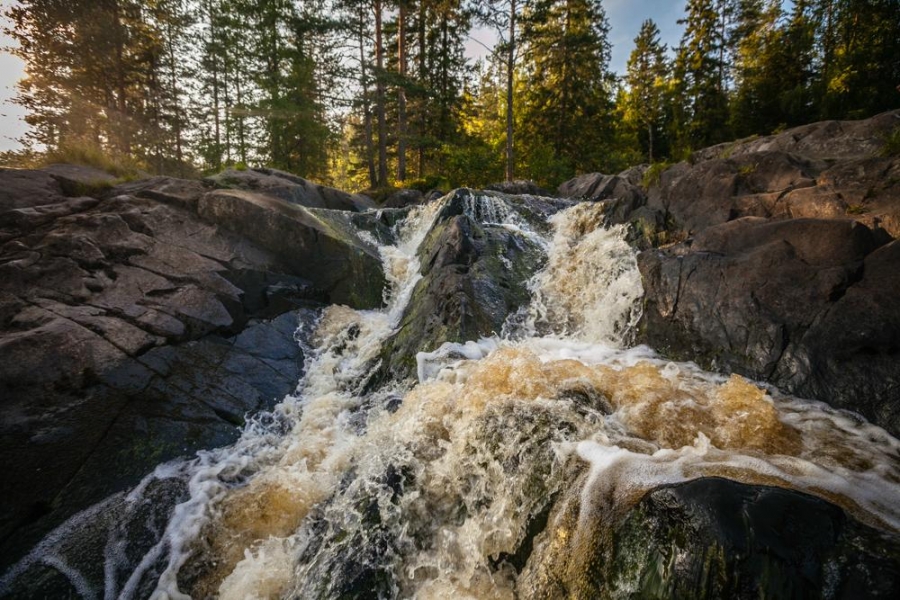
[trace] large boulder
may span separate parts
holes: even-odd
[[[823,400],[841,408],[855,410],[896,435],[900,434],[900,363],[897,359],[900,335],[900,307],[891,299],[900,289],[897,241],[876,250],[882,241],[869,228],[854,221],[811,219],[777,221],[748,217],[706,229],[690,241],[666,249],[643,252],[638,258],[646,295],[640,338],[672,358],[696,361],[708,368],[738,373],[757,380],[769,381],[790,392]]]
[[[811,159],[832,161],[851,160],[876,154],[880,151],[884,143],[885,134],[900,126],[900,110],[886,112],[868,119],[851,121],[822,121],[793,128],[779,133],[761,137],[757,136],[741,140],[721,144],[696,152],[693,157],[696,162],[712,158],[733,157],[771,151],[785,152],[804,156]]]
[[[893,238],[900,237],[900,158],[880,155],[886,135],[900,124],[900,111],[894,111],[861,121],[828,121],[795,128],[773,136],[752,138],[715,146],[695,153],[689,162],[681,162],[666,169],[649,185],[647,207],[664,212],[666,228],[695,233],[705,228],[742,217],[795,218],[805,217],[856,220]]]
[[[546,227],[545,218],[568,204],[529,197],[518,197],[460,189],[448,195],[431,231],[419,249],[422,277],[415,287],[396,334],[385,342],[382,353],[382,366],[376,378],[379,382],[389,378],[401,380],[416,376],[416,353],[434,350],[446,342],[464,342],[500,332],[508,316],[530,300],[526,284],[546,258],[536,241],[499,224],[501,214],[513,214],[539,228]]]
[[[369,197],[359,194],[351,194],[332,188],[320,185],[292,174],[274,169],[260,168],[256,169],[228,169],[219,174],[207,178],[206,182],[217,187],[249,191],[306,207],[331,209],[336,210],[363,211],[374,207],[375,203]]]
[[[300,322],[316,319],[315,308],[328,299],[327,292],[301,276],[308,268],[282,245],[275,252],[249,237],[203,219],[197,212],[208,189],[198,182],[162,178],[82,189],[98,196],[76,196],[60,182],[60,171],[74,178],[78,173],[56,169],[54,177],[42,171],[0,170],[0,370],[0,459],[4,463],[0,551],[4,568],[62,520],[108,495],[133,485],[162,461],[234,441],[246,416],[272,406],[295,387],[305,358],[294,336]],[[367,221],[373,239],[386,236],[389,225]],[[267,215],[244,214],[247,226]],[[297,255],[309,262],[316,257],[297,247]],[[325,246],[327,235],[319,233],[318,252]],[[344,244],[334,241],[335,252],[346,252]],[[370,305],[381,303],[379,286]],[[372,258],[370,268],[381,272],[380,263]],[[329,230],[341,230],[339,218]]]
[[[648,205],[648,195],[642,186],[643,176],[646,170],[645,166],[637,166],[616,175],[605,175],[601,173],[591,173],[578,176],[561,184],[557,190],[560,197],[583,201],[600,202],[605,204],[604,217],[606,226],[624,224],[629,226],[627,240],[637,248],[644,249],[662,244],[671,240],[671,233],[667,229],[668,212],[660,205]]]
[[[786,194],[796,189],[814,186],[816,177],[824,166],[783,152],[768,151],[731,158],[716,158],[668,171],[656,186],[652,186],[649,195],[649,206],[664,210],[679,227],[691,233],[744,216],[756,216],[769,217],[778,212],[775,206]]]
[[[541,549],[556,548],[556,554],[536,553],[529,563],[529,571],[546,575],[542,578],[528,575],[519,583],[529,582],[536,598],[588,597],[609,599],[768,598],[895,598],[900,591],[900,536],[874,529],[847,515],[840,507],[806,494],[782,488],[744,484],[720,478],[702,478],[690,482],[661,486],[646,494],[622,516],[595,520],[592,514],[569,514],[570,520],[555,520],[545,533]],[[578,533],[571,533],[577,522]]]
[[[202,218],[222,226],[251,240],[275,254],[295,272],[301,273],[326,293],[330,301],[359,308],[373,308],[381,305],[385,282],[377,245],[370,240],[360,236],[350,217],[344,211],[320,210],[305,207],[265,195],[237,190],[217,190],[205,194],[198,200],[197,211]]]

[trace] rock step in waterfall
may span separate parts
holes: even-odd
[[[860,123],[825,123],[698,153],[695,164],[674,165],[643,189],[642,170],[573,180],[560,189],[575,200],[460,190],[419,208],[369,210],[367,201],[273,171],[245,171],[200,183],[161,178],[118,185],[77,168],[1,172],[0,247],[3,370],[4,486],[3,596],[166,597],[564,597],[778,596],[895,597],[900,586],[900,443],[877,425],[897,434],[898,326],[894,219],[898,213],[897,158],[875,157],[878,136],[898,119],[891,113]],[[874,422],[765,387],[764,382],[860,412]],[[648,342],[669,357],[749,378],[722,376],[665,359],[634,342]],[[829,202],[844,209],[803,219]]]

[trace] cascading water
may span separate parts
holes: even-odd
[[[711,475],[802,490],[835,502],[862,521],[900,531],[900,443],[882,430],[822,404],[790,398],[741,378],[706,373],[692,364],[665,362],[646,347],[626,347],[639,315],[641,284],[634,254],[619,228],[604,228],[601,204],[578,204],[552,216],[550,237],[534,230],[504,197],[468,194],[463,212],[478,222],[504,228],[539,244],[547,252],[546,265],[529,283],[533,301],[508,320],[503,336],[445,345],[417,356],[419,382],[410,390],[398,381],[364,393],[368,374],[377,368],[380,347],[398,326],[421,275],[417,252],[444,204],[438,202],[414,211],[398,228],[396,245],[381,248],[389,288],[384,311],[357,311],[336,305],[325,309],[316,325],[304,380],[273,412],[253,419],[235,446],[202,454],[192,461],[162,466],[126,497],[111,499],[127,513],[143,505],[158,481],[180,481],[179,498],[152,545],[133,556],[124,525],[109,526],[103,591],[91,586],[86,575],[68,567],[63,549],[67,532],[95,523],[104,506],[86,511],[58,530],[0,582],[0,589],[39,560],[65,573],[85,597],[331,598],[357,595],[414,598],[549,598],[560,557],[592,535],[655,486]],[[566,510],[577,516],[571,527],[563,526]]]

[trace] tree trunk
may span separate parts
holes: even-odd
[[[405,89],[406,67],[406,4],[405,0],[400,0],[398,22],[398,69],[400,77],[400,84],[398,90],[398,154],[397,177],[401,182],[406,180],[406,100]]]
[[[513,103],[515,48],[516,6],[516,0],[510,0],[509,39],[509,44],[507,60],[506,103],[506,181],[514,181],[514,165],[513,124]]]
[[[220,171],[222,164],[221,131],[221,123],[219,93],[219,69],[218,56],[216,42],[215,17],[212,11],[212,5],[208,4],[210,27],[210,46],[212,54],[212,83],[214,122],[215,158],[214,168]]]
[[[419,109],[420,113],[420,126],[418,146],[418,161],[417,170],[419,179],[425,177],[425,143],[427,127],[427,99],[423,96],[421,100]],[[426,59],[426,40],[425,36],[426,28],[426,9],[424,1],[420,1],[419,8],[418,39],[419,61],[419,71],[418,76],[420,81],[425,81]]]
[[[383,72],[384,64],[382,32],[382,12],[383,4],[382,0],[375,0],[374,4],[375,18],[375,45],[376,67],[376,109],[378,125],[378,156],[379,160],[378,171],[378,187],[387,187],[387,150],[386,145],[387,131],[385,109],[385,94]]]
[[[368,77],[366,71],[365,46],[365,13],[362,5],[359,6],[359,36],[358,38],[360,57],[361,83],[363,91],[363,107],[365,155],[369,181],[369,187],[374,189],[377,185],[377,180],[375,164],[372,120],[368,82]]]
[[[246,143],[245,137],[244,120],[243,103],[242,92],[240,82],[240,75],[237,75],[235,83],[236,83],[237,105],[239,110],[238,123],[238,133],[239,153],[241,161],[245,166],[247,164]]]
[[[124,26],[122,22],[119,3],[114,4],[114,25],[116,29],[115,36],[117,105],[117,116],[116,120],[118,130],[115,134],[119,143],[119,151],[126,156],[131,155],[131,145],[130,136],[128,131],[127,114],[126,83],[124,57],[124,49],[125,41]]]
[[[168,45],[170,65],[170,84],[173,97],[173,125],[175,134],[177,167],[179,176],[184,177],[183,142],[182,137],[181,118],[180,96],[178,92],[178,76],[177,72],[175,50],[174,29],[170,20],[168,26]]]

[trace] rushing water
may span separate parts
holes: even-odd
[[[389,288],[383,311],[358,311],[337,305],[325,309],[314,328],[305,377],[273,412],[251,420],[236,445],[163,466],[125,497],[111,499],[124,515],[139,512],[157,481],[174,480],[183,485],[180,500],[158,525],[153,544],[133,555],[123,517],[108,527],[102,590],[67,560],[70,533],[97,523],[108,508],[102,504],[79,515],[51,535],[0,582],[0,589],[40,561],[64,573],[84,597],[326,598],[361,589],[387,597],[444,598],[543,598],[540,570],[553,561],[535,564],[522,549],[535,524],[553,517],[555,505],[574,501],[580,516],[572,537],[587,535],[591,521],[619,514],[654,486],[710,475],[800,489],[835,502],[868,523],[900,531],[900,442],[854,416],[817,403],[789,397],[745,379],[707,373],[692,364],[667,362],[645,347],[629,347],[629,338],[640,315],[641,284],[635,257],[620,228],[604,228],[601,204],[579,204],[553,215],[550,236],[536,231],[501,197],[470,195],[464,207],[470,217],[539,242],[547,253],[546,266],[530,281],[531,304],[509,319],[502,336],[446,345],[417,357],[419,382],[410,390],[398,383],[364,395],[363,385],[376,363],[382,342],[396,330],[421,274],[417,250],[434,224],[441,202],[417,209],[397,227],[397,244],[381,248]],[[564,550],[575,542],[538,536],[526,544],[537,554]]]

